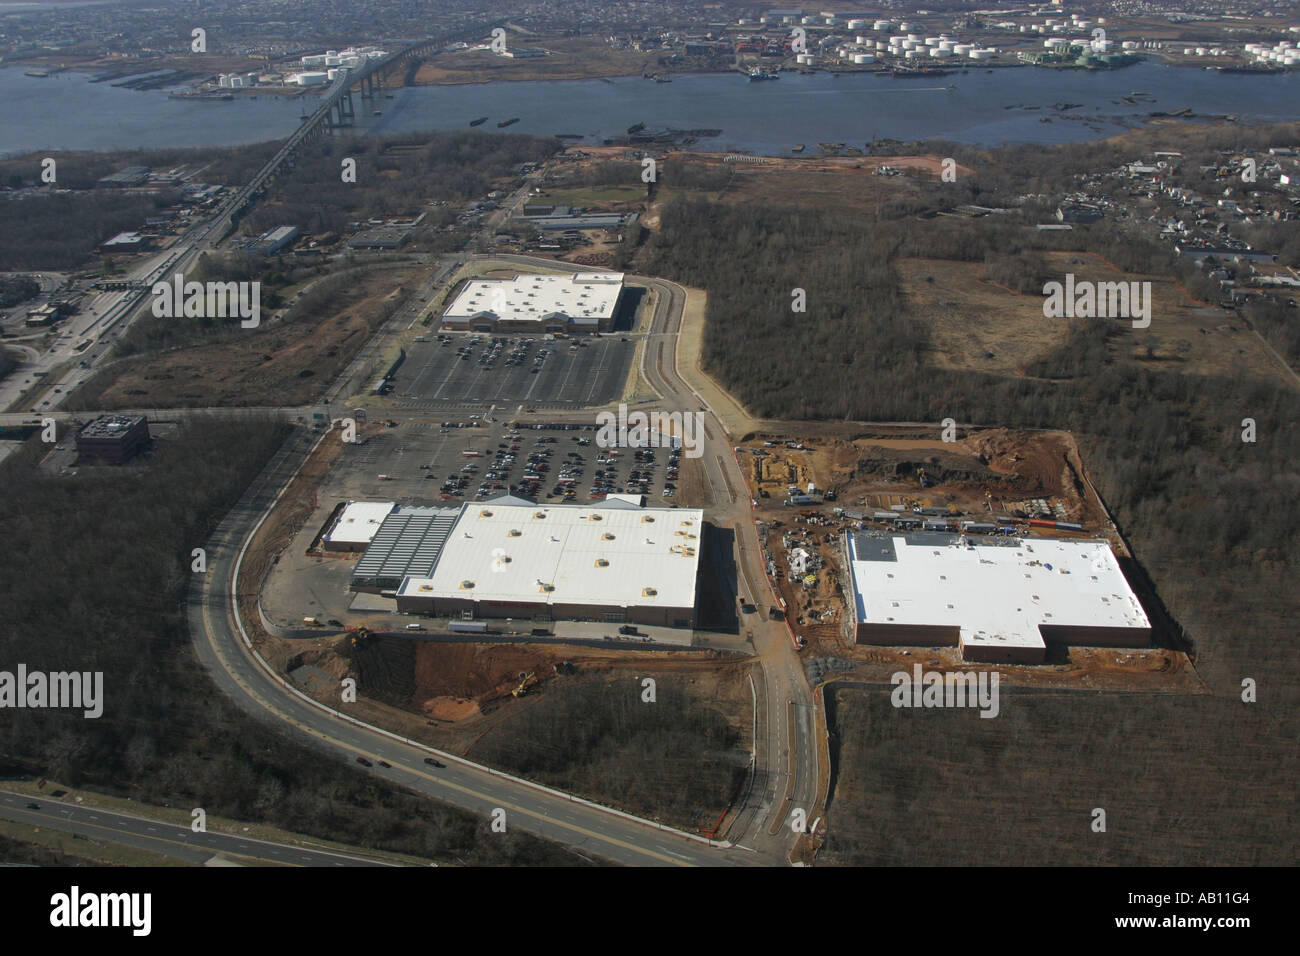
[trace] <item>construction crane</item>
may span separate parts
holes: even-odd
[[[522,675],[520,682],[512,691],[512,696],[518,698],[524,696],[531,685],[536,682],[536,678],[535,673],[531,672]]]

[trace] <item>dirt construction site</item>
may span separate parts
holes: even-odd
[[[768,612],[785,617],[796,642],[802,644],[812,678],[888,679],[889,674],[922,658],[936,667],[965,667],[957,648],[911,649],[856,645],[846,634],[842,542],[845,531],[886,534],[915,529],[958,531],[970,521],[978,533],[1107,540],[1123,565],[1132,566],[1131,555],[1087,477],[1074,437],[1065,432],[998,429],[955,430],[946,443],[935,427],[875,427],[866,432],[861,424],[799,424],[796,432],[749,434],[735,450],[753,499],[769,577],[782,605]],[[1012,667],[1017,683],[1072,688],[1103,687],[1151,692],[1198,693],[1203,687],[1185,653],[1162,647],[1134,650],[1074,647],[1056,666]]]

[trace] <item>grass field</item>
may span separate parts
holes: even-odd
[[[634,204],[645,200],[645,185],[638,184],[575,187],[569,188],[548,188],[544,196],[539,197],[534,201],[538,203],[587,207],[621,204],[625,203]]]
[[[1018,294],[987,279],[984,263],[928,259],[899,259],[893,262],[912,316],[930,333],[932,346],[928,360],[941,368],[978,371],[1011,376],[1066,343],[1072,319],[1046,319],[1043,314],[1044,295],[1034,292]],[[1151,282],[1151,327],[1136,330],[1129,319],[1102,319],[1114,332],[1111,351],[1157,371],[1164,369],[1185,374],[1235,376],[1245,373],[1286,386],[1291,379],[1241,320],[1219,308],[1197,302],[1171,277],[1124,273],[1092,253],[1044,253],[1050,278],[1061,283],[1069,272],[1079,281],[1108,282]]]
[[[233,329],[210,342],[132,358],[113,365],[76,397],[83,407],[108,408],[153,405],[160,407],[297,405],[310,403],[336,377],[377,328],[381,309],[392,301],[396,289],[418,280],[420,273],[415,268],[378,270],[359,277],[340,295],[331,299],[323,314],[300,315],[291,308],[282,321],[270,323],[264,315],[262,325],[254,329]]]
[[[828,813],[828,836],[820,863],[859,865],[1293,865],[1295,846],[1277,836],[1290,832],[1291,800],[1278,800],[1277,780],[1296,778],[1296,749],[1275,738],[1267,711],[1251,709],[1234,696],[1182,698],[1084,693],[1019,693],[1003,688],[999,717],[983,720],[975,710],[894,710],[886,690],[842,689],[829,694],[836,779]],[[1095,808],[1106,810],[1106,833],[1091,831]]]
[[[613,49],[599,36],[560,38],[507,38],[510,48],[538,48],[548,51],[548,56],[516,59],[497,55],[487,50],[473,50],[439,56],[423,64],[416,75],[415,85],[449,85],[498,81],[552,80],[592,78],[608,76],[639,75],[646,64],[655,62],[653,55]],[[556,130],[556,132],[582,132],[578,130]]]

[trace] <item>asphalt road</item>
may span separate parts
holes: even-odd
[[[297,866],[366,867],[393,865],[388,863],[337,852],[315,850],[215,832],[193,832],[189,827],[38,796],[0,790],[0,818],[39,828],[69,833],[164,855],[187,863],[202,864],[217,856]],[[40,809],[30,809],[33,803]]]

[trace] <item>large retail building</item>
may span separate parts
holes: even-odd
[[[857,644],[960,646],[964,660],[1011,663],[1042,663],[1050,645],[1144,647],[1150,644],[1151,624],[1106,541],[1035,538],[992,539],[921,531],[913,534],[846,534],[844,541],[847,571],[849,626]]]

